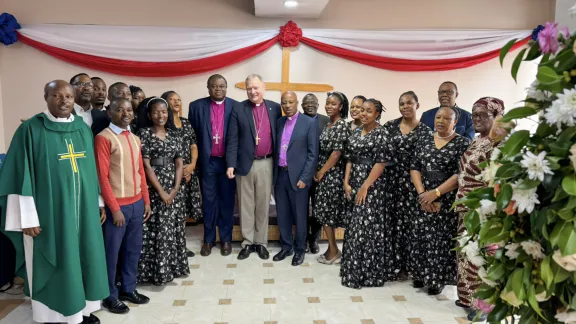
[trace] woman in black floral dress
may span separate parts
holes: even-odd
[[[431,135],[432,131],[417,118],[416,112],[419,107],[418,98],[414,92],[408,91],[401,95],[399,99],[399,109],[402,117],[389,121],[383,125],[388,131],[390,137],[388,142],[396,153],[385,170],[387,210],[386,225],[388,233],[392,235],[391,243],[393,244],[392,248],[395,278],[390,279],[407,280],[409,271],[408,262],[410,255],[410,245],[406,243],[411,240],[412,222],[410,211],[416,195],[410,176],[410,163],[417,143],[420,139]]]
[[[349,128],[351,131],[355,130],[359,127],[363,125],[360,119],[360,114],[362,107],[363,103],[366,101],[366,97],[365,97],[361,95],[356,95],[350,103],[350,115],[352,119],[352,120],[348,122]]]
[[[386,253],[386,240],[387,234],[384,226],[385,212],[385,190],[382,175],[385,165],[393,154],[388,148],[387,142],[388,136],[386,128],[381,127],[377,122],[383,110],[382,104],[373,98],[364,102],[360,115],[363,126],[359,131],[355,131],[350,137],[346,149],[347,160],[344,182],[345,197],[351,201],[351,207],[347,214],[347,224],[344,241],[340,275],[342,279],[342,285],[352,288],[371,287],[380,287],[384,285],[387,275],[390,271]]]
[[[339,92],[328,93],[325,109],[330,121],[320,135],[320,149],[318,167],[314,179],[317,184],[313,209],[313,216],[317,219],[318,223],[324,225],[324,230],[328,239],[329,246],[326,252],[317,258],[318,262],[330,265],[336,262],[341,256],[336,241],[334,229],[345,225],[344,218],[346,204],[343,189],[345,162],[342,156],[350,133],[349,127],[345,121],[348,114],[348,101],[345,95]]]
[[[411,205],[412,211],[413,235],[411,241],[411,267],[414,288],[428,287],[428,294],[436,295],[441,293],[445,285],[452,285],[456,283],[457,269],[456,253],[451,250],[457,245],[453,239],[457,234],[457,215],[451,209],[458,185],[458,169],[460,157],[466,150],[471,141],[455,133],[455,126],[459,116],[458,110],[452,107],[441,107],[436,114],[434,124],[436,132],[421,139],[417,144],[410,168],[411,179],[418,194],[417,200]]]
[[[141,125],[139,134],[142,144],[142,154],[149,187],[152,213],[148,222],[144,223],[143,232],[143,246],[139,266],[138,280],[140,283],[149,282],[155,285],[162,285],[178,277],[189,274],[189,267],[185,249],[177,244],[177,232],[183,230],[184,200],[180,186],[183,172],[182,141],[174,127],[172,113],[168,108],[168,104],[164,99],[155,97],[144,100],[140,105],[139,109],[146,109],[146,120],[140,120]]]

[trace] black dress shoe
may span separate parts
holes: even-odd
[[[117,314],[125,314],[129,312],[129,307],[121,301],[117,299],[113,300],[109,299],[104,299],[102,303],[102,306],[112,313]]]
[[[273,261],[281,261],[285,259],[287,257],[293,255],[293,251],[291,250],[287,250],[283,249],[273,257]]]
[[[231,242],[225,242],[221,243],[221,250],[220,252],[222,256],[226,256],[230,255],[232,251],[232,247]]]
[[[89,315],[91,316],[83,316],[83,319],[82,324],[99,324],[101,323],[99,319],[95,316],[92,314]]]
[[[437,295],[441,294],[444,288],[444,286],[432,286],[434,287],[429,287],[428,291],[428,295],[434,296]]]
[[[194,257],[195,255],[196,254],[187,248],[186,249],[186,254],[188,258]]]
[[[249,256],[253,251],[254,253],[254,247],[251,245],[245,245],[239,253],[237,259],[239,260],[243,260],[249,257]]]
[[[269,253],[265,246],[260,245],[256,245],[255,248],[255,250],[260,258],[264,260],[270,259],[269,258]]]
[[[319,253],[320,250],[317,241],[314,241],[309,243],[309,248],[306,250],[313,254],[315,254]]]
[[[295,253],[295,254],[292,260],[292,266],[298,266],[302,264],[303,263],[305,254],[303,253]]]
[[[119,298],[120,300],[124,301],[128,301],[134,304],[146,304],[148,303],[150,299],[148,297],[137,292],[137,290],[135,290],[131,293],[120,293]]]
[[[413,287],[416,288],[422,288],[424,287],[424,283],[422,281],[418,280],[413,280]]]

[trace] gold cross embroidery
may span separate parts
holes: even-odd
[[[70,160],[73,170],[74,173],[78,173],[78,169],[76,159],[80,158],[84,158],[86,157],[84,152],[75,152],[74,149],[72,142],[67,144],[68,149],[67,153],[58,154],[60,157],[59,161],[64,160]]]

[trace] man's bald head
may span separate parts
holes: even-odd
[[[74,105],[74,90],[72,86],[67,82],[62,80],[55,80],[46,84],[44,88],[44,97],[49,111],[53,116],[61,118],[68,118],[72,112]]]
[[[287,117],[291,117],[295,115],[298,111],[298,101],[296,93],[292,91],[287,91],[282,94],[281,99],[281,106],[284,113]]]

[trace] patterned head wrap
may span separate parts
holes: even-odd
[[[490,97],[485,97],[478,99],[473,105],[472,110],[473,110],[478,107],[482,107],[487,109],[492,113],[494,117],[501,116],[504,114],[504,103],[501,99]]]

